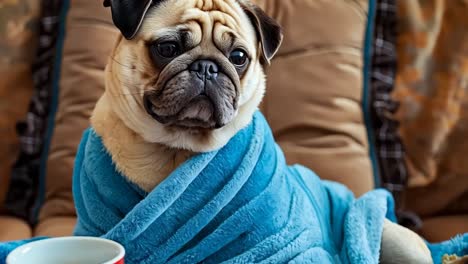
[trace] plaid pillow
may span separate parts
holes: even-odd
[[[13,168],[10,185],[5,204],[8,213],[24,219],[32,223],[36,222],[38,211],[43,199],[45,165],[48,149],[48,143],[53,126],[58,95],[58,81],[60,69],[60,61],[64,36],[65,17],[68,9],[68,1],[56,0],[42,0],[38,49],[33,67],[34,92],[30,103],[29,110],[24,121],[17,124],[17,130],[20,140],[20,154]]]
[[[398,107],[398,103],[393,100],[391,95],[395,87],[395,79],[397,67],[397,54],[396,50],[397,28],[397,11],[396,0],[377,0],[375,20],[371,70],[370,81],[371,79],[371,95],[372,101],[371,105],[372,121],[372,126],[379,169],[380,186],[387,189],[392,192],[398,206],[400,203],[400,195],[407,183],[407,170],[404,158],[404,149],[398,131],[398,122],[392,118]]]

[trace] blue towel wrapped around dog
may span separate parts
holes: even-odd
[[[128,263],[355,263],[378,263],[384,218],[394,219],[393,201],[388,191],[378,190],[371,192],[356,200],[350,191],[340,184],[321,180],[310,170],[300,166],[287,166],[282,152],[275,142],[267,122],[260,113],[256,113],[250,125],[241,131],[224,147],[217,151],[197,155],[184,163],[150,193],[146,193],[130,182],[117,171],[99,136],[91,129],[85,132],[76,160],[73,187],[78,216],[75,235],[100,236],[120,242],[126,249]],[[442,249],[448,253],[460,253],[466,249],[466,237],[432,250]],[[457,252],[449,251],[455,248]]]
[[[91,128],[85,132],[76,160],[74,180],[74,193],[78,216],[76,235],[100,236],[117,241],[124,245],[127,252],[126,263],[276,263],[378,263],[382,229],[384,218],[393,218],[393,201],[388,192],[381,190],[373,191],[358,199],[354,198],[351,192],[340,184],[320,180],[312,171],[299,166],[287,167],[283,154],[274,141],[269,127],[261,114],[256,113],[251,124],[240,132],[221,150],[198,155],[185,162],[151,193],[146,193],[118,173],[99,136]],[[463,255],[468,254],[468,234],[446,242],[429,246],[436,264],[440,262],[444,253]],[[32,240],[0,243],[0,264],[4,263],[7,254],[16,247]]]
[[[221,150],[195,156],[179,167],[151,193],[145,193],[117,172],[98,135],[91,129],[85,133],[76,161],[74,183],[74,193],[78,216],[76,235],[103,236],[125,245],[128,263],[222,263],[248,263],[259,262],[272,263],[295,262],[336,263],[377,263],[384,217],[392,215],[393,204],[390,195],[384,191],[374,191],[355,201],[351,192],[341,185],[321,180],[311,171],[300,166],[288,167],[282,153],[275,143],[269,127],[261,114],[257,113],[251,125],[241,131]]]

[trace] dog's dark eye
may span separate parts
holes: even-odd
[[[179,55],[179,47],[177,43],[173,42],[163,42],[165,43],[161,43],[157,44],[156,48],[157,52],[161,57],[168,58],[173,58]]]
[[[233,51],[232,51],[230,55],[229,60],[236,66],[243,66],[247,63],[248,59],[247,55],[245,51],[241,49],[237,49]]]

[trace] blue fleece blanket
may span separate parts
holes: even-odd
[[[117,172],[98,135],[91,129],[85,133],[76,161],[74,183],[74,193],[78,216],[75,235],[102,236],[120,242],[126,249],[128,263],[257,263],[374,263],[378,263],[383,222],[386,216],[392,217],[393,201],[388,192],[380,190],[369,193],[362,198],[356,200],[350,191],[340,184],[320,180],[312,171],[300,166],[287,166],[282,152],[275,142],[266,120],[260,113],[256,113],[251,124],[240,132],[221,150],[199,155],[187,161],[177,169],[151,193],[147,194],[129,182]]]
[[[74,184],[74,193],[78,216],[76,235],[102,236],[123,243],[128,253],[126,260],[130,263],[257,263],[378,263],[382,229],[385,217],[393,218],[393,201],[388,192],[381,190],[371,192],[356,200],[350,191],[340,184],[320,180],[312,171],[300,166],[287,166],[282,152],[275,142],[267,122],[260,113],[256,113],[251,124],[236,135],[225,147],[218,151],[201,154],[189,160],[177,169],[151,193],[146,193],[129,182],[117,172],[99,137],[90,129],[85,134],[76,161]]]
[[[198,155],[185,162],[151,193],[146,193],[131,183],[118,173],[99,136],[91,129],[85,132],[77,155],[73,185],[78,217],[75,235],[100,236],[120,242],[127,249],[126,263],[305,263],[378,263],[382,229],[385,217],[394,219],[392,198],[388,192],[378,189],[356,200],[350,191],[340,184],[321,180],[310,170],[300,166],[287,166],[282,152],[276,144],[266,121],[260,113],[256,113],[251,124],[240,132],[224,147],[218,151]],[[442,253],[454,253],[462,255],[467,253],[468,235],[439,245],[431,245],[435,263],[440,263]]]
[[[5,264],[6,262],[6,258],[10,252],[19,247],[28,243],[44,239],[46,239],[46,237],[38,237],[30,239],[13,241],[9,242],[0,243],[0,264]]]

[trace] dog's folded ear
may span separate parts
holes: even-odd
[[[111,7],[112,14],[112,18],[115,25],[121,32],[123,36],[127,39],[132,39],[137,33],[142,23],[144,18],[150,7],[154,6],[164,1],[165,0],[104,0],[104,7]]]
[[[269,64],[271,60],[278,51],[283,39],[282,29],[280,25],[272,18],[267,15],[261,8],[253,4],[248,1],[239,1],[241,6],[247,14],[256,30],[258,39],[260,40],[262,46],[262,50],[263,62]]]

